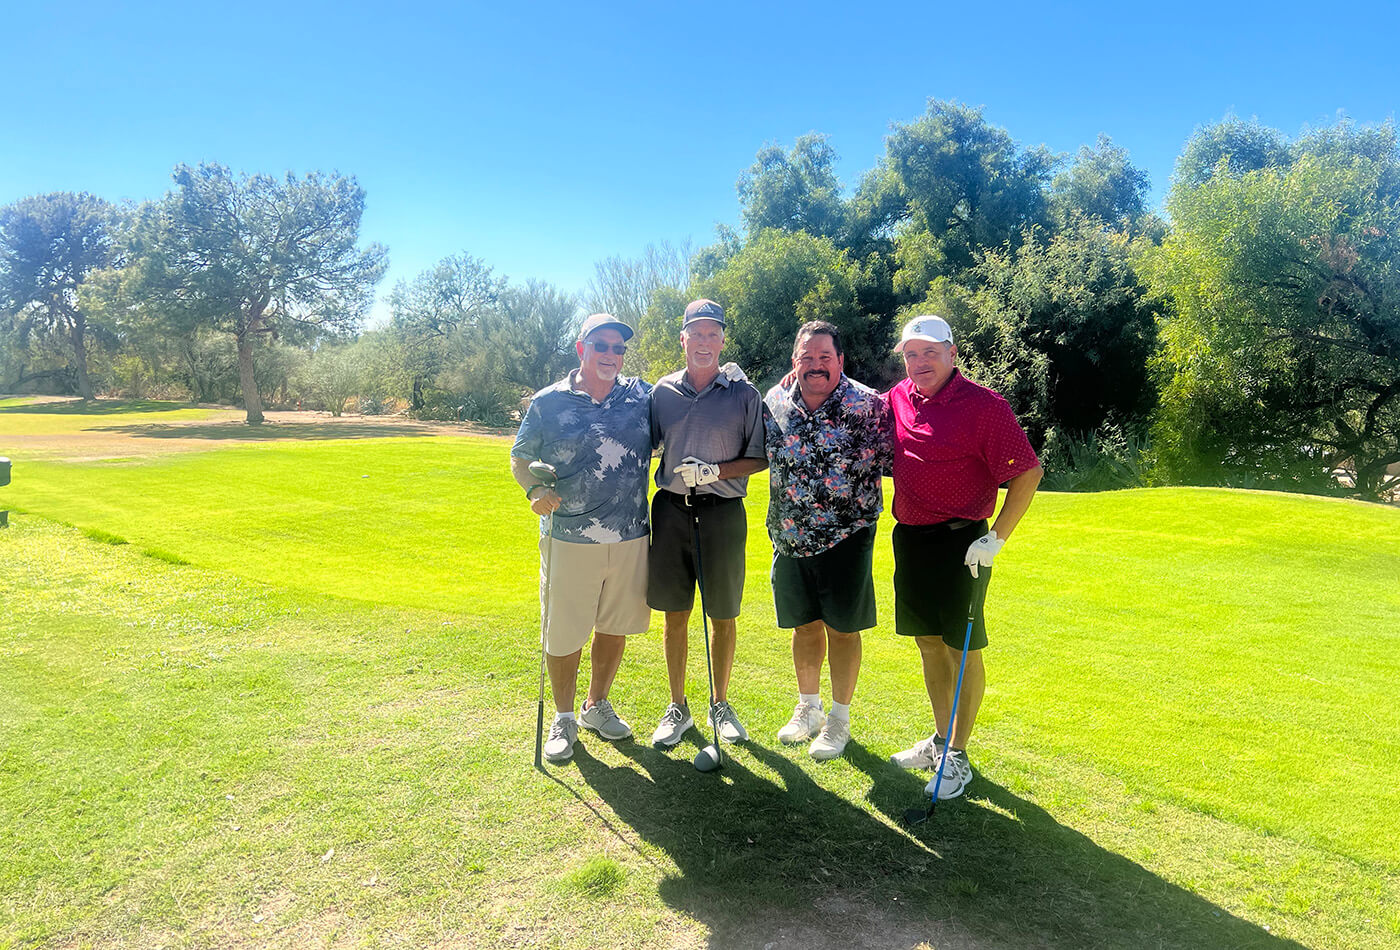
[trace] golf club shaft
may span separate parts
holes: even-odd
[[[715,702],[715,693],[708,626],[708,618],[702,567],[699,510],[696,504],[696,492],[694,487],[690,487],[688,498],[691,510],[697,587],[699,591],[702,620],[702,631],[704,640],[709,690],[709,702],[711,710]],[[719,722],[711,716],[714,746],[718,756],[720,752],[719,739]]]
[[[552,560],[553,542],[552,533],[553,511],[546,517],[545,552],[545,593],[542,609],[541,623],[539,691],[537,710],[537,721],[535,749],[535,764],[537,768],[542,767],[542,746],[544,707],[544,694],[546,674],[546,655],[547,629],[552,596]]]
[[[930,808],[936,805],[944,769],[957,723],[956,718],[964,676],[967,656],[974,624],[977,616],[985,600],[986,589],[990,579],[991,567],[984,567],[979,578],[974,579],[970,596],[967,624],[965,631],[956,686],[948,723],[943,751],[940,759]]]

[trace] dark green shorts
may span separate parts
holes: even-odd
[[[968,547],[987,532],[987,521],[945,522],[933,526],[896,524],[892,533],[894,560],[895,619],[896,633],[903,636],[939,636],[953,649],[962,650],[968,623],[968,611],[974,581],[964,561]],[[979,610],[973,624],[969,650],[981,650],[988,643],[983,612]]]
[[[807,557],[794,557],[775,554],[771,574],[778,628],[789,629],[819,620],[840,633],[855,633],[875,627],[876,607],[872,570],[872,557],[876,530],[873,525],[858,529],[829,549]]]

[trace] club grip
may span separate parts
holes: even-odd
[[[968,623],[974,622],[976,618],[983,610],[992,571],[991,566],[980,566],[979,576],[973,579],[968,612]]]

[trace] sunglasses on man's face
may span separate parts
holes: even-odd
[[[621,356],[626,354],[627,350],[627,346],[623,344],[611,344],[599,341],[593,341],[586,344],[592,347],[599,354],[607,353],[610,349],[615,354]]]

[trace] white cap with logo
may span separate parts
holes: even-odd
[[[902,352],[906,343],[912,340],[922,340],[935,343],[952,343],[952,333],[950,325],[941,317],[934,315],[920,315],[911,320],[904,326],[901,339],[894,349],[895,352]]]

